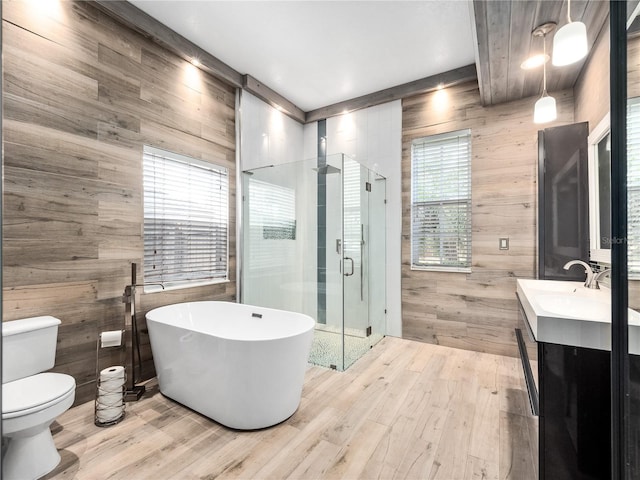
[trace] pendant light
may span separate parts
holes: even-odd
[[[587,33],[585,24],[581,22],[572,22],[570,15],[570,6],[571,0],[568,0],[567,7],[567,24],[560,28],[554,36],[553,43],[553,51],[552,62],[554,66],[564,66],[569,65],[578,61],[585,57],[588,51]]]
[[[541,98],[535,103],[534,110],[534,123],[546,123],[555,120],[557,116],[556,106],[556,102],[554,98],[548,95],[546,88],[546,61],[543,65],[543,90]],[[555,23],[550,22],[537,27],[533,32],[533,36],[536,37],[543,36],[543,54],[546,55],[546,34],[552,31],[555,27]]]

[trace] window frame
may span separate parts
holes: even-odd
[[[191,165],[215,172],[226,179],[226,208],[223,214],[220,218],[225,221],[226,230],[224,264],[224,277],[213,278],[209,277],[198,279],[163,281],[164,289],[159,285],[148,285],[144,286],[144,293],[152,293],[160,291],[175,290],[224,283],[229,283],[230,229],[230,188],[231,186],[229,169],[224,166],[167,150],[144,144],[143,149],[142,212],[143,222],[142,226],[143,256],[143,282],[158,282],[158,281],[147,277],[145,257],[146,252],[145,243],[145,194],[144,171],[144,157],[149,154],[189,165]]]
[[[425,271],[459,273],[472,273],[472,242],[473,238],[472,217],[472,187],[471,183],[472,173],[472,142],[471,129],[462,129],[454,131],[420,137],[412,139],[411,143],[410,160],[410,185],[411,183],[410,195],[410,267],[412,271]],[[414,197],[415,184],[414,177],[414,150],[417,143],[425,143],[425,141],[430,141],[434,142],[445,139],[448,137],[453,138],[468,137],[469,152],[468,159],[468,175],[469,193],[468,197],[464,202],[469,207],[468,232],[468,246],[469,250],[468,259],[468,264],[464,266],[426,265],[420,265],[415,263],[414,254],[414,215],[415,206]],[[421,203],[440,204],[461,204],[461,199],[455,200],[442,200]]]
[[[599,213],[600,209],[598,167],[596,150],[600,142],[611,132],[610,123],[610,113],[607,113],[590,134],[588,138],[589,174],[590,246],[590,261],[601,263],[609,266],[611,262],[611,249],[602,249],[600,243],[600,234]],[[637,108],[640,104],[640,97],[630,97],[627,103],[627,138],[631,138],[629,134],[630,122],[630,106]],[[632,252],[628,253],[628,279],[633,280],[640,280],[640,270],[632,267]],[[628,198],[632,193],[639,194],[640,188],[628,185]],[[630,210],[627,211],[628,224],[635,223],[640,224],[640,219],[634,222]],[[627,164],[633,160],[628,154],[631,141],[627,140]],[[629,201],[627,201],[627,209],[629,209]]]
[[[599,170],[597,150],[600,142],[610,134],[610,116],[608,112],[592,131],[588,137],[589,202],[589,209],[590,249],[590,260],[596,262],[611,264],[611,250],[602,248],[600,242],[601,235],[600,220],[599,179]]]

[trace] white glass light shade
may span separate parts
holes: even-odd
[[[587,33],[585,24],[581,22],[572,22],[565,25],[556,32],[553,39],[553,49],[552,64],[555,66],[565,66],[576,62],[585,57],[588,51]]]
[[[534,123],[546,123],[555,120],[557,116],[556,109],[556,102],[554,98],[550,96],[546,95],[540,98],[535,104],[534,111]]]

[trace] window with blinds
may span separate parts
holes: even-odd
[[[628,240],[627,244],[628,248],[628,276],[632,279],[640,279],[640,97],[635,97],[628,100],[627,129],[627,173],[628,197],[627,201],[628,209]]]
[[[362,194],[365,190],[364,181],[361,176],[361,165],[355,161],[345,156],[343,164],[343,233],[344,251],[346,255],[352,258],[356,266],[361,266],[362,218],[361,220],[362,204]]]
[[[167,286],[187,285],[228,279],[228,170],[222,167],[181,155],[151,147],[145,146],[143,156],[144,214],[144,282],[161,282]]]
[[[459,271],[468,272],[471,266],[471,135],[469,129],[416,139],[412,142],[411,159],[412,190],[411,195],[411,269]]]
[[[284,240],[296,240],[296,232],[295,189],[251,178],[248,184],[248,192],[250,209],[245,219],[248,223],[250,239],[248,250],[248,262],[250,271],[280,269],[295,262],[292,256],[295,252],[291,243]]]

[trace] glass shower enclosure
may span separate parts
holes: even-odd
[[[241,303],[305,313],[316,320],[316,328],[309,362],[344,371],[384,336],[386,317],[385,239],[386,229],[386,179],[345,155],[336,153],[320,160],[314,159],[244,171],[242,175],[243,189],[243,211],[241,285]]]

